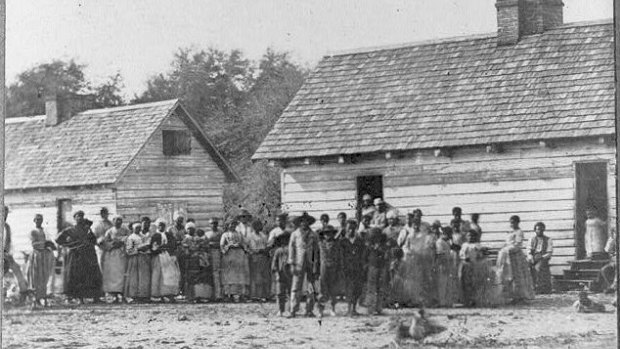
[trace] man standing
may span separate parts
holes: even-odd
[[[15,276],[17,280],[20,293],[20,301],[23,302],[27,293],[28,285],[24,277],[20,267],[14,259],[11,253],[12,249],[11,229],[7,221],[9,210],[8,206],[4,206],[4,249],[3,253],[4,263],[4,271],[5,275],[10,269]]]
[[[100,215],[101,219],[93,228],[93,232],[95,235],[98,244],[102,243],[106,232],[113,227],[112,222],[108,219],[109,215],[109,211],[108,211],[107,207],[102,207],[100,211]],[[101,268],[101,257],[103,253],[102,249],[99,246],[96,248],[97,258]]]
[[[385,201],[381,198],[375,198],[374,203],[377,209],[374,213],[373,218],[371,225],[373,227],[378,227],[384,229],[387,225],[387,220],[386,216],[387,214],[388,206]]]
[[[307,283],[306,317],[314,317],[313,310],[314,305],[318,293],[318,289],[317,285],[320,272],[320,263],[319,236],[309,227],[317,220],[304,211],[303,214],[295,219],[294,224],[299,227],[292,233],[289,244],[289,254],[288,263],[291,267],[293,273],[290,317],[294,318],[300,306],[302,287],[305,279]]]
[[[219,227],[219,219],[216,217],[212,217],[209,222],[210,226],[210,230],[205,234],[209,242],[209,256],[211,264],[214,283],[214,300],[220,300],[224,297],[221,276],[221,254],[220,243],[223,232]]]

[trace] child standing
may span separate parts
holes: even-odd
[[[370,230],[369,239],[369,247],[367,255],[367,272],[365,302],[368,310],[368,314],[380,315],[384,306],[386,301],[387,291],[389,284],[389,253],[386,243],[386,237],[378,227],[375,227]]]
[[[321,230],[322,236],[319,243],[321,264],[320,262],[320,275],[319,279],[320,289],[319,302],[318,306],[320,316],[322,316],[325,306],[325,302],[330,301],[331,305],[330,316],[336,316],[335,310],[337,291],[337,286],[341,275],[342,267],[342,250],[340,241],[336,239],[336,230],[333,226],[329,225]]]
[[[356,308],[357,303],[361,294],[363,284],[365,280],[364,266],[365,256],[365,246],[362,240],[357,234],[357,222],[354,220],[348,220],[346,226],[346,238],[342,240],[343,258],[343,266],[345,285],[345,292],[348,305],[347,315],[352,316],[358,315]]]
[[[458,298],[458,255],[451,247],[450,243],[452,236],[450,227],[442,227],[440,237],[436,242],[436,258],[435,275],[438,303],[439,307],[452,307]]]
[[[290,232],[286,231],[282,231],[280,234],[275,236],[274,241],[274,247],[275,249],[271,265],[271,270],[276,281],[276,293],[278,306],[279,310],[278,315],[282,318],[284,314],[287,296],[291,291],[291,287],[292,275],[290,271],[288,263],[287,264],[289,251],[288,247],[290,238]]]

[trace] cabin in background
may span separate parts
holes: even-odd
[[[113,213],[123,214],[125,221],[137,220],[142,216],[149,216],[153,219],[162,218],[171,223],[173,212],[181,211],[194,218],[198,225],[206,225],[209,218],[222,215],[223,186],[226,181],[236,181],[238,177],[210,141],[195,119],[175,100],[77,112],[73,115],[71,98],[51,98],[46,101],[46,115],[6,119],[6,161],[5,202],[10,208],[8,222],[12,228],[13,248],[16,258],[21,257],[19,251],[30,251],[29,231],[33,228],[34,213],[41,213],[44,217],[44,227],[49,237],[54,238],[59,230],[73,222],[72,213],[78,210],[84,210],[87,218],[97,222],[99,211],[104,205]]]
[[[513,1],[497,0],[498,32],[494,34],[363,50],[326,56],[307,80],[252,158],[277,162],[282,168],[282,202],[291,215],[306,211],[316,216],[326,211],[333,219],[340,210],[355,217],[363,194],[382,197],[390,204],[400,209],[401,216],[415,208],[421,208],[428,223],[437,219],[449,225],[452,207],[461,206],[466,220],[473,213],[481,213],[482,242],[489,247],[501,247],[505,241],[510,215],[520,215],[526,239],[532,237],[536,221],[545,221],[548,236],[554,239],[554,255],[551,261],[552,274],[561,275],[569,262],[583,255],[585,207],[593,206],[602,218],[615,225],[616,188],[613,27],[611,22],[563,24],[563,3],[558,0]]]

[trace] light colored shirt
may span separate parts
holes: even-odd
[[[516,229],[518,230],[514,230],[508,234],[508,236],[506,240],[506,244],[509,245],[520,248],[523,246],[524,234],[520,229]]]
[[[547,244],[545,253],[543,253],[543,239],[536,236],[533,236],[529,241],[528,246],[530,246],[530,250],[528,253],[531,255],[533,251],[535,255],[537,253],[542,254],[542,258],[549,258],[552,256],[553,248],[552,238],[547,237]]]
[[[272,229],[269,234],[267,244],[271,246],[272,245],[275,243],[275,239],[278,235],[279,236],[284,233],[284,230],[279,227],[275,227],[277,228]]]
[[[95,224],[92,230],[96,237],[99,242],[104,236],[109,229],[113,227],[113,226],[112,222],[107,219],[103,219],[101,220]]]
[[[610,256],[611,257],[615,256],[617,253],[616,246],[616,242],[614,238],[613,237],[609,237],[606,244],[605,248],[605,252],[607,252]]]

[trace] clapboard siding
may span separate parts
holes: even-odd
[[[611,220],[615,219],[615,152],[612,146],[601,144],[595,139],[556,141],[550,147],[544,147],[535,142],[519,144],[505,145],[502,153],[487,153],[483,147],[468,147],[454,150],[451,157],[435,157],[432,151],[419,151],[394,156],[389,160],[376,157],[354,164],[290,165],[283,170],[282,181],[282,197],[284,208],[295,215],[304,210],[316,216],[326,212],[333,218],[341,211],[354,217],[356,202],[356,176],[383,175],[384,197],[387,202],[398,208],[401,216],[415,208],[421,208],[427,221],[439,220],[444,223],[450,222],[452,206],[461,206],[465,216],[475,212],[481,214],[481,224],[484,231],[483,241],[493,247],[500,247],[509,228],[508,220],[511,215],[516,214],[522,217],[522,227],[528,238],[532,235],[533,225],[538,221],[545,222],[550,236],[558,242],[552,263],[556,272],[574,256],[575,178],[574,162],[591,161],[608,161],[608,190],[609,216]]]
[[[33,219],[36,213],[42,214],[44,218],[43,226],[49,239],[54,239],[57,235],[58,199],[71,199],[72,211],[83,210],[86,217],[94,222],[99,220],[99,210],[105,205],[112,214],[116,212],[115,194],[112,189],[106,188],[93,189],[67,188],[41,191],[33,190],[20,192],[16,191],[9,191],[5,193],[5,204],[11,209],[7,220],[12,229],[13,251],[15,257],[21,261],[23,251],[29,253],[32,249],[30,243],[29,233],[34,226]]]
[[[194,135],[191,140],[191,155],[165,156],[163,152],[162,130],[188,130],[185,124],[177,115],[173,114],[166,119],[141,150],[129,166],[118,184],[116,193],[118,200],[119,211],[132,219],[147,215],[156,218],[160,217],[169,220],[171,212],[164,212],[162,207],[169,207],[180,208],[187,211],[188,216],[194,218],[199,226],[206,225],[209,218],[215,216],[222,216],[224,174],[216,163],[199,143]]]

